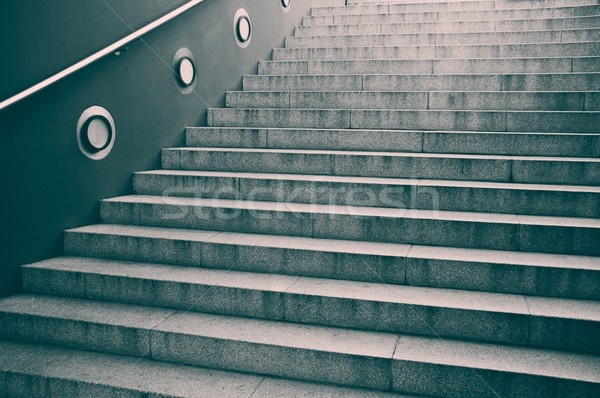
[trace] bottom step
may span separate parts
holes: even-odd
[[[48,346],[0,341],[0,396],[8,398],[17,397],[43,398],[96,397],[129,397],[144,398],[173,397],[224,398],[320,397],[333,398],[337,397],[360,398],[409,398],[409,396],[280,379],[159,362],[139,358],[95,353]]]
[[[552,398],[575,397],[595,398],[600,396],[600,357],[556,351],[381,333],[179,311],[85,300],[57,298],[44,296],[22,295],[0,300],[0,339],[59,345],[82,350],[95,350],[109,354],[118,354],[154,360],[308,381],[450,398],[478,398],[517,397]],[[27,356],[11,354],[0,346],[0,367],[10,370],[19,366]],[[34,363],[42,370],[54,366],[37,359]],[[71,369],[84,367],[71,364]]]

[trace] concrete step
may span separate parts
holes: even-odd
[[[377,34],[424,33],[457,33],[495,31],[501,32],[516,31],[556,30],[567,29],[600,28],[600,16],[584,16],[582,17],[549,18],[514,20],[502,20],[484,21],[480,20],[429,22],[412,22],[357,24],[322,25],[308,26],[296,26],[294,36],[332,36],[336,35]]]
[[[460,9],[468,9],[473,6],[473,3],[484,3],[478,8],[489,8],[491,0],[424,0],[422,3],[417,0],[348,0],[345,7],[354,7],[362,5],[386,5],[411,6],[414,4],[425,5],[427,9],[437,9],[437,7],[445,7],[452,3],[456,3],[456,7]],[[516,1],[508,0],[498,0],[492,2],[491,6],[498,9],[502,9],[542,7],[558,7],[562,6],[587,4],[589,0],[545,0],[541,1],[535,0],[520,0]]]
[[[516,214],[600,218],[600,187],[492,183],[385,178],[321,176],[253,173],[164,170],[135,173],[134,177],[134,193],[141,195],[160,195],[207,198],[220,198],[282,202],[330,204],[418,209],[431,209]]]
[[[600,111],[500,111],[422,110],[328,109],[218,108],[210,108],[208,112],[208,126],[215,127],[281,127],[345,129],[391,129],[416,130],[482,131],[501,132],[507,131],[519,132],[599,133]]]
[[[560,7],[597,5],[596,0],[582,0],[552,1],[546,0],[542,2],[536,1],[461,1],[457,1],[432,3],[426,2],[421,3],[414,1],[407,3],[387,3],[381,4],[371,3],[363,4],[359,3],[348,6],[323,6],[313,7],[311,10],[311,16],[332,15],[359,15],[389,13],[412,12],[441,12],[456,11],[495,10],[510,10]]]
[[[535,57],[533,58],[488,58],[454,59],[404,60],[321,60],[259,61],[258,68],[259,75],[337,75],[360,74],[418,75],[427,74],[437,75],[456,74],[458,70],[467,75],[476,74],[529,74],[570,73],[589,72],[596,73],[600,71],[600,57],[553,57],[545,58]]]
[[[418,45],[441,45],[490,44],[513,44],[536,43],[560,43],[591,42],[600,40],[600,29],[587,28],[589,29],[547,30],[515,32],[476,32],[454,33],[423,33],[359,35],[325,36],[297,37],[285,37],[285,48],[324,47],[365,46]]]
[[[580,17],[600,15],[600,4],[591,5],[562,7],[521,9],[506,9],[500,10],[496,9],[441,11],[429,11],[397,12],[396,9],[379,13],[355,14],[341,14],[317,16],[304,16],[302,26],[367,24],[413,22],[417,21],[428,22],[469,21],[521,20],[532,19],[550,19]]]
[[[267,92],[231,91],[226,93],[226,106],[230,108],[272,108],[313,109],[358,109],[463,110],[533,110],[556,111],[600,111],[600,91],[586,92],[570,92],[484,91],[471,92],[459,91],[343,91],[271,91]]]
[[[28,265],[23,268],[23,280],[25,291],[29,293],[97,300],[199,312],[293,322],[302,324],[328,326],[396,333],[407,333],[425,336],[453,338],[568,350],[586,353],[600,354],[600,302],[454,290],[313,278],[271,274],[263,274],[184,267],[169,265],[83,258],[62,257]],[[553,330],[556,335],[550,336],[543,330]]]
[[[189,127],[186,136],[187,146],[198,147],[209,147],[331,150],[351,150],[360,151],[449,153],[527,156],[533,155],[542,156],[600,157],[600,134],[504,133],[482,132],[442,132],[379,130],[359,130],[268,128],[235,128]]]
[[[563,43],[496,44],[452,45],[420,45],[386,46],[340,47],[310,48],[277,48],[273,50],[273,60],[323,60],[350,59],[354,60],[365,59],[383,60],[388,59],[462,59],[485,58],[524,58],[547,57],[577,57],[594,56],[600,53],[600,41],[593,42]]]
[[[568,73],[548,74],[541,73],[537,74],[511,74],[433,75],[429,74],[421,75],[395,75],[391,74],[375,75],[368,74],[362,75],[292,75],[288,76],[274,75],[246,75],[243,79],[243,89],[249,91],[323,91],[327,90],[336,91],[415,91],[419,90],[432,91],[584,91],[600,90],[600,73]]]
[[[167,148],[162,150],[162,165],[164,169],[186,170],[328,175],[364,177],[434,179],[547,184],[590,185],[600,185],[600,158],[542,157],[423,153],[328,150],[273,149],[255,148],[185,148]]]
[[[204,314],[84,300],[39,296],[23,295],[0,300],[0,331],[3,338],[39,343],[57,344],[71,348],[134,356],[160,361],[315,381],[385,390],[390,388],[391,360],[398,336],[393,334],[355,331],[260,320]]]
[[[424,245],[595,256],[600,255],[600,248],[597,243],[600,238],[600,220],[587,218],[547,217],[483,213],[454,212],[431,210],[399,209],[358,206],[325,205],[296,203],[247,201],[159,196],[132,195],[104,200],[101,204],[101,218],[104,223],[179,228],[322,238],[329,239],[363,240],[386,243],[402,243]]]
[[[37,344],[0,341],[0,378],[3,382],[1,390],[4,397],[57,398],[97,397],[210,398],[230,397],[235,398],[280,398],[308,396],[329,397],[341,396],[353,398],[409,398],[409,396],[390,393],[332,386],[226,371],[222,371],[156,361],[148,359],[91,352]]]
[[[143,349],[143,357],[153,360],[338,384],[364,387],[381,390],[413,390],[438,392],[440,380],[451,385],[449,397],[477,396],[492,397],[499,391],[511,391],[511,385],[519,385],[518,389],[529,393],[521,396],[538,396],[549,390],[549,397],[559,397],[565,393],[583,397],[594,397],[600,381],[595,370],[600,364],[597,356],[559,352],[543,349],[505,347],[498,345],[402,336],[388,333],[359,331],[272,321],[184,312],[76,299],[56,298],[32,295],[22,295],[0,300],[2,322],[0,328],[6,338],[43,343],[61,344],[70,347],[111,353],[125,353],[130,356],[138,354],[133,346]],[[432,373],[436,375],[436,383],[419,382],[414,380],[429,380]],[[484,374],[484,382],[474,380],[472,373]],[[103,345],[102,341],[115,341],[110,345]],[[47,333],[37,332],[41,326]]]
[[[589,300],[600,300],[600,258],[594,257],[456,248],[297,237],[167,228],[120,225],[98,224],[64,231],[65,254],[69,256],[90,257],[127,261],[140,261],[193,267],[344,280],[443,288]],[[58,285],[50,283],[50,287],[58,292]]]

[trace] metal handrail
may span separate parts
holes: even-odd
[[[9,107],[40,91],[107,56],[116,52],[135,40],[161,26],[207,0],[192,0],[130,34],[125,37],[63,70],[25,90],[1,102],[0,103],[0,112]]]

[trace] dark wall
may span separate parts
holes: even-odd
[[[283,13],[279,0],[209,0],[127,47],[128,51],[119,56],[110,56],[60,82],[44,91],[0,113],[0,133],[4,139],[0,152],[3,191],[0,195],[2,246],[0,269],[0,297],[20,291],[19,265],[62,254],[62,230],[99,221],[98,201],[103,198],[131,193],[131,172],[159,167],[159,148],[183,144],[184,127],[206,125],[206,108],[223,106],[225,90],[241,89],[241,75],[256,73],[257,61],[270,58],[272,48],[282,46],[284,35],[290,35],[313,5],[341,5],[343,0],[293,0],[290,12]],[[7,55],[0,63],[0,99],[4,99],[69,65],[131,32],[129,27],[138,28],[182,4],[184,0],[111,0],[106,2],[94,0],[14,0],[4,5],[0,22],[0,43],[2,54]],[[114,149],[104,160],[91,161],[79,151],[75,134],[76,123],[82,111],[93,105],[103,106],[112,113],[116,124],[116,140]],[[198,66],[198,81],[193,92],[184,96],[177,88],[170,68],[173,55],[181,46],[193,50]],[[248,10],[253,22],[253,37],[248,49],[239,49],[233,36],[233,16],[240,6]]]

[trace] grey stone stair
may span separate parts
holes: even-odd
[[[529,91],[578,90],[585,91],[600,90],[600,73],[551,73],[507,74],[449,74],[443,75],[421,74],[404,75],[384,74],[359,74],[345,75],[341,74],[307,75],[261,75],[243,76],[243,88],[247,91],[346,91],[350,90],[355,91],[361,90],[370,91],[432,90],[481,91]]]
[[[598,73],[600,62],[600,57],[589,56],[591,57],[562,57],[504,58],[441,59],[377,60],[353,60],[349,59],[341,60],[312,60],[278,61],[259,61],[259,75],[289,75],[358,74],[363,75],[367,74],[418,75],[424,74],[439,75],[455,74],[458,70],[465,74],[516,74],[523,74],[587,72]]]
[[[515,111],[439,110],[360,109],[285,109],[263,108],[213,108],[208,110],[208,125],[212,127],[280,127],[342,129],[371,129],[430,130],[512,132],[532,132],[597,133],[600,122],[600,111]]]
[[[539,349],[526,349],[488,344],[405,336],[388,333],[360,331],[218,315],[213,315],[84,300],[30,295],[22,295],[2,300],[0,316],[5,322],[0,323],[2,336],[34,343],[58,343],[71,348],[80,348],[112,354],[121,353],[136,354],[148,359],[247,372],[387,390],[418,390],[438,392],[439,388],[408,375],[423,372],[419,365],[425,363],[429,374],[436,374],[436,380],[445,377],[456,379],[447,396],[494,396],[499,391],[517,389],[552,391],[549,396],[558,397],[557,392],[586,397],[594,397],[599,381],[597,376],[598,358],[594,357]],[[473,374],[483,373],[484,381],[475,382]],[[47,333],[39,333],[41,327]]]
[[[333,201],[340,205],[428,209],[534,215],[600,218],[600,187],[477,182],[360,177],[251,173],[245,172],[220,172],[173,170],[148,171],[134,174],[134,193],[142,195],[164,195],[211,198],[234,198],[242,200],[280,201],[284,200],[299,203],[327,204]]]
[[[208,148],[184,147],[163,149],[162,154],[163,168],[190,170],[273,173],[367,177],[434,179],[499,182],[558,184],[600,185],[600,158],[538,157],[522,157],[508,156],[420,153],[315,150],[284,149],[234,148]]]
[[[463,91],[404,91],[335,91],[319,92],[285,91],[251,92],[226,92],[226,106],[232,108],[279,108],[310,109],[320,108],[325,109],[412,109],[451,110],[534,110],[557,111],[600,111],[600,91],[572,92],[488,91],[467,92]]]
[[[324,6],[314,7],[311,11],[311,16],[328,15],[356,15],[405,12],[438,12],[474,10],[507,10],[556,8],[576,6],[582,6],[597,5],[596,0],[550,0],[538,1],[534,0],[526,1],[450,1],[430,2],[426,1],[420,2],[414,0],[405,2],[388,2],[382,1],[349,3],[352,7],[342,6]]]
[[[549,19],[495,20],[484,20],[413,22],[385,23],[330,25],[299,26],[295,27],[295,37],[322,35],[328,36],[335,35],[378,34],[423,33],[447,33],[451,32],[458,33],[485,31],[509,32],[514,31],[557,30],[592,28],[598,28],[600,24],[600,16],[596,15],[589,16],[554,18]]]
[[[255,128],[215,127],[196,127],[187,129],[186,144],[190,147],[251,148],[278,149],[341,150],[393,152],[412,152],[498,155],[568,157],[595,158],[600,157],[600,133],[581,134],[563,133],[542,133],[439,131],[334,129]]]
[[[379,242],[520,251],[597,256],[600,252],[597,242],[600,237],[600,223],[597,219],[583,218],[551,217],[409,209],[398,209],[363,206],[332,205],[194,198],[184,197],[131,195],[102,201],[100,212],[104,223],[178,228],[207,229],[228,232],[255,233],[336,239],[361,240]]]
[[[223,371],[155,361],[146,359],[83,351],[37,344],[0,341],[0,390],[4,397],[26,397],[31,398],[70,397],[201,398],[220,398],[224,397],[249,398],[327,397],[332,398],[342,396],[352,398],[410,398],[414,396],[317,384],[227,371]]]
[[[243,90],[225,93],[226,108],[207,110],[207,127],[187,128],[184,147],[162,149],[160,170],[134,172],[132,195],[106,199],[100,202],[101,223],[64,231],[64,256],[23,266],[23,295],[0,299],[0,397],[126,396],[141,397],[294,397],[407,398],[407,394],[445,398],[529,397],[533,398],[594,397],[600,396],[600,51],[600,6],[597,0],[484,0],[480,1],[350,0],[347,7],[315,7],[269,61],[258,62],[258,76],[243,76]]]
[[[277,61],[284,60],[309,60],[350,59],[356,60],[365,59],[374,59],[378,60],[391,59],[442,59],[465,58],[508,58],[547,57],[551,56],[560,57],[592,56],[600,53],[600,44],[596,41],[589,42],[565,43],[537,43],[515,44],[482,44],[460,45],[430,45],[374,46],[307,48],[285,48],[273,50],[273,60]]]
[[[99,224],[65,231],[65,254],[70,256],[89,257],[128,261],[142,261],[183,266],[321,278],[468,290],[590,300],[600,300],[600,260],[596,257],[589,257],[534,253],[410,245],[356,241],[224,232],[125,225]],[[60,290],[60,284],[51,284],[51,288]]]
[[[379,13],[353,14],[341,14],[314,16],[306,16],[303,20],[303,26],[338,25],[413,22],[434,22],[481,20],[491,21],[502,20],[515,20],[551,18],[555,19],[562,18],[570,18],[582,16],[593,16],[600,15],[600,5],[589,5],[569,7],[536,8],[526,9],[492,9],[449,11],[398,12],[394,9]]]
[[[577,301],[492,293],[405,286],[278,275],[215,270],[146,263],[129,263],[81,258],[59,258],[23,267],[23,278],[25,290],[30,293],[98,300],[271,320],[280,320],[302,324],[341,327],[356,329],[462,339],[567,350],[596,354],[600,353],[600,301]],[[549,328],[555,329],[553,334],[542,333]],[[351,313],[346,308],[355,308]]]
[[[360,46],[421,45],[435,45],[498,44],[554,43],[594,42],[600,39],[600,29],[594,28],[585,29],[543,30],[536,31],[490,32],[442,33],[412,33],[357,35],[286,37],[285,48],[325,47]]]

